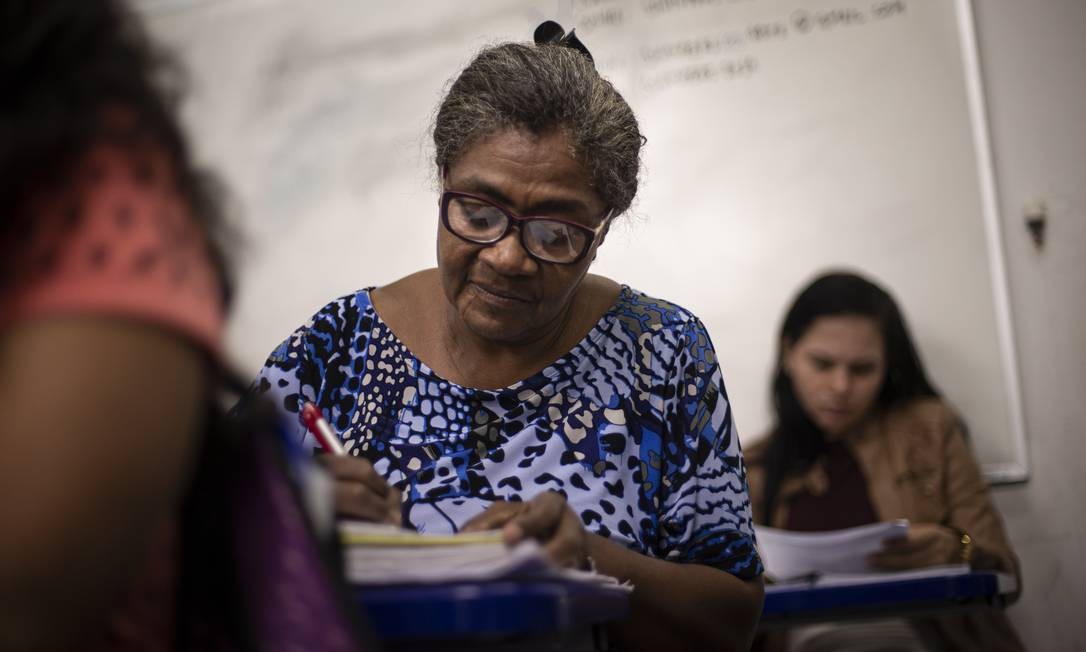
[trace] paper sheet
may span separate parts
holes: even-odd
[[[780,581],[830,574],[863,574],[877,572],[867,561],[869,555],[881,549],[883,542],[890,539],[907,537],[908,531],[908,520],[897,520],[826,532],[798,532],[760,526],[755,529],[758,547],[770,578]]]

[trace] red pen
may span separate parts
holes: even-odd
[[[319,407],[313,403],[306,401],[303,406],[300,416],[309,431],[318,441],[326,453],[339,456],[346,456],[346,451],[343,447],[338,436],[324,417]]]

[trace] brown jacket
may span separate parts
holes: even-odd
[[[996,570],[1016,575],[1021,586],[1018,563],[988,493],[988,489],[963,434],[960,421],[946,405],[938,399],[921,399],[882,415],[846,441],[865,477],[872,506],[880,520],[908,519],[913,522],[936,523],[968,533],[977,548],[998,561]],[[951,650],[1017,651],[1025,649],[1001,610],[980,609],[914,620],[914,625],[927,637],[934,638]],[[815,495],[826,490],[828,480],[823,465],[817,462],[801,476],[788,477],[783,481],[771,520],[773,526],[780,527],[787,522],[790,499],[805,488]],[[764,458],[768,441],[763,439],[744,451],[752,503],[757,520],[762,521],[761,501],[764,494]]]

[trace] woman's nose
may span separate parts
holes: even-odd
[[[505,275],[524,275],[534,273],[538,268],[538,263],[530,256],[521,243],[519,228],[514,227],[500,240],[482,250],[478,256],[496,271]]]
[[[831,373],[830,382],[832,390],[836,393],[841,394],[847,393],[851,382],[851,379],[847,369],[843,368],[836,368]]]

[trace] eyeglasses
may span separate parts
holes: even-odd
[[[455,191],[446,191],[441,195],[440,208],[441,220],[446,229],[461,239],[474,244],[493,244],[504,238],[516,223],[520,225],[520,242],[526,252],[534,258],[546,262],[560,264],[572,264],[581,260],[604,229],[611,216],[610,209],[604,216],[599,226],[594,229],[574,222],[556,218],[536,216],[519,216],[481,196]]]

